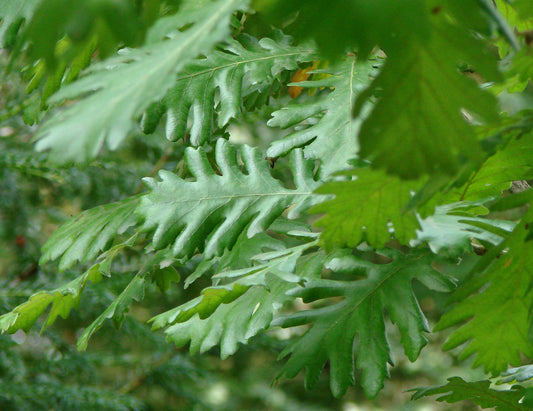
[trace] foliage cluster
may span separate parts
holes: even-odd
[[[37,124],[34,153],[29,154],[7,136],[0,159],[1,182],[14,191],[3,196],[1,230],[18,244],[20,260],[40,277],[25,301],[7,297],[0,330],[10,333],[30,330],[38,321],[47,330],[60,317],[79,316],[93,296],[102,310],[76,337],[78,349],[85,350],[109,318],[123,330],[130,325],[160,348],[162,333],[170,344],[161,366],[187,367],[185,358],[169,348],[189,346],[191,353],[207,353],[218,347],[222,359],[236,354],[241,346],[272,338],[281,326],[291,338],[278,355],[282,361],[276,380],[295,377],[305,369],[305,388],[314,388],[326,367],[332,394],[341,398],[356,382],[371,399],[382,390],[395,360],[390,348],[398,338],[407,359],[414,362],[427,344],[430,312],[418,301],[421,295],[447,294],[445,309],[435,315],[433,333],[448,335],[444,350],[458,349],[461,361],[469,357],[496,383],[509,384],[506,390],[491,388],[491,379],[468,382],[456,375],[443,386],[416,389],[412,399],[441,394],[438,400],[453,403],[467,399],[482,407],[503,410],[525,410],[533,407],[531,381],[533,289],[532,192],[528,187],[533,165],[533,113],[531,106],[533,8],[530,1],[385,0],[340,2],[281,0],[132,1],[0,0],[0,42],[11,58],[6,73],[22,64],[28,96],[15,105],[6,102],[2,118],[11,122],[21,112],[27,125]],[[22,244],[33,228],[29,216],[22,227],[13,226],[8,213],[17,214],[19,193],[8,180],[31,175],[57,191],[51,197],[116,186],[112,196],[94,197],[55,231],[41,248]],[[138,308],[137,301],[147,309],[153,333],[126,314]],[[108,407],[140,408],[131,397],[109,398],[124,403]],[[42,208],[36,200],[30,212],[53,212],[53,201]]]

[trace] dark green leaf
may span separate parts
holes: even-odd
[[[344,297],[341,301],[316,309],[287,315],[276,320],[275,325],[289,327],[311,323],[311,328],[282,352],[279,357],[290,355],[279,376],[293,377],[302,369],[306,369],[306,386],[309,390],[317,381],[324,364],[329,361],[331,390],[336,397],[341,396],[354,381],[354,356],[357,367],[362,371],[361,383],[367,395],[373,398],[383,386],[384,380],[388,375],[387,363],[392,363],[385,330],[384,310],[388,310],[392,322],[398,326],[401,332],[401,341],[409,360],[415,361],[426,341],[423,333],[428,332],[428,325],[412,290],[412,282],[415,278],[427,286],[450,290],[453,286],[453,282],[433,269],[427,254],[408,256],[389,249],[387,256],[393,259],[391,263],[379,265],[361,260],[357,261],[358,271],[365,270],[368,278],[357,281],[309,280],[303,288],[296,288],[291,291],[293,295],[301,297],[307,302],[333,297]]]
[[[453,377],[448,379],[448,384],[442,386],[425,388],[419,388],[411,391],[417,391],[413,394],[412,399],[419,399],[425,396],[430,396],[440,394],[446,394],[437,398],[437,401],[452,403],[456,403],[461,401],[470,400],[484,409],[490,408],[499,411],[526,411],[530,409],[519,402],[524,395],[524,391],[523,387],[518,386],[506,391],[499,391],[489,388],[491,383],[487,380],[474,382],[467,382],[459,377]]]

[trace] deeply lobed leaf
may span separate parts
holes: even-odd
[[[530,357],[533,356],[533,348],[528,336],[530,324],[530,313],[533,306],[533,293],[531,289],[531,279],[533,275],[533,245],[531,241],[523,242],[527,231],[522,223],[516,227],[514,233],[500,248],[507,247],[508,251],[492,262],[487,272],[480,274],[474,271],[475,276],[457,291],[462,296],[451,310],[445,313],[437,325],[436,331],[455,325],[462,325],[452,335],[444,345],[444,349],[451,349],[465,344],[459,358],[466,358],[475,354],[473,366],[483,366],[486,371],[496,374],[505,370],[509,364],[520,365],[522,353]],[[485,259],[494,257],[489,254]],[[473,266],[476,271],[479,267]]]
[[[317,381],[326,360],[330,365],[330,387],[335,396],[342,396],[354,381],[354,355],[357,367],[362,371],[361,384],[368,396],[374,397],[383,386],[384,379],[388,376],[387,363],[392,363],[385,330],[384,309],[389,312],[391,321],[397,325],[401,332],[401,342],[410,361],[415,361],[426,340],[423,334],[428,331],[427,322],[419,306],[411,287],[412,280],[416,279],[431,288],[443,291],[450,291],[454,285],[451,280],[433,269],[427,255],[406,255],[390,250],[389,255],[393,260],[388,264],[373,264],[353,257],[351,265],[353,271],[366,272],[367,278],[356,281],[311,280],[303,287],[292,290],[293,295],[301,297],[307,302],[334,297],[343,297],[341,301],[321,308],[287,315],[276,320],[274,324],[284,327],[312,324],[309,330],[302,336],[298,338],[281,353],[280,357],[290,356],[279,375],[293,378],[301,369],[306,368],[306,386],[309,390]]]
[[[199,54],[208,52],[218,42],[227,37],[230,15],[236,10],[246,8],[246,0],[221,0],[207,3],[203,7],[179,13],[164,20],[167,31],[160,33],[162,24],[154,26],[148,36],[155,41],[137,49],[123,49],[120,56],[93,66],[88,75],[62,89],[49,100],[53,103],[85,96],[82,100],[61,111],[42,126],[36,137],[36,149],[41,150],[51,149],[51,158],[60,162],[83,161],[95,157],[105,143],[110,150],[117,148],[132,130],[136,120],[151,103],[161,99],[174,83],[174,76]],[[189,27],[181,32],[177,30],[185,26]],[[159,39],[166,35],[164,40]]]
[[[417,399],[427,396],[442,394],[437,400],[442,402],[455,403],[462,401],[469,400],[483,408],[487,408],[494,409],[498,411],[525,411],[531,408],[519,403],[524,395],[524,391],[523,387],[516,386],[510,390],[500,391],[489,388],[491,383],[487,380],[472,382],[467,382],[459,377],[450,377],[447,384],[441,386],[415,389],[412,398]]]
[[[271,176],[268,164],[263,158],[259,150],[243,145],[240,152],[246,172],[241,171],[237,159],[237,151],[225,140],[219,138],[215,151],[216,166],[221,175],[216,173],[210,163],[204,150],[188,148],[185,155],[187,164],[197,181],[186,181],[167,171],[160,171],[161,182],[150,178],[144,179],[150,189],[150,193],[143,197],[137,211],[144,220],[143,230],[155,230],[153,238],[153,247],[160,248],[170,245],[174,254],[190,256],[199,249],[207,258],[222,254],[225,248],[231,248],[243,229],[247,226],[247,235],[250,237],[264,230],[291,205],[288,217],[296,217],[301,212],[321,199],[311,192],[319,185],[313,178],[312,171],[304,160],[301,152],[297,151],[292,157],[292,167],[296,185],[295,189],[284,188],[280,182]]]
[[[84,263],[94,259],[97,255],[108,247],[114,237],[125,232],[129,228],[137,223],[138,218],[134,212],[139,203],[139,197],[132,197],[121,201],[100,206],[84,211],[64,224],[52,234],[43,247],[40,262],[42,264],[60,257],[59,269],[64,270],[72,266],[78,261]]]
[[[163,113],[167,112],[166,132],[167,138],[172,141],[184,137],[192,117],[192,126],[189,137],[192,145],[199,145],[209,140],[217,119],[218,127],[226,126],[230,120],[237,117],[241,112],[242,98],[253,92],[266,92],[266,88],[272,84],[274,77],[284,70],[293,70],[298,68],[298,63],[310,61],[317,57],[311,46],[292,46],[289,38],[280,34],[273,39],[265,38],[258,41],[250,36],[241,35],[239,41],[231,40],[224,44],[221,50],[216,50],[208,54],[205,58],[196,60],[179,73],[176,84],[169,91],[161,103],[155,106],[145,114],[142,125],[145,132],[149,133],[153,131]]]
[[[308,89],[319,88],[327,88],[306,102],[290,104],[273,113],[267,124],[272,127],[286,128],[296,126],[296,130],[292,132],[282,139],[273,142],[267,152],[268,156],[275,157],[289,152],[296,147],[304,147],[304,153],[307,158],[317,159],[321,161],[320,175],[325,178],[335,172],[348,167],[348,161],[357,155],[359,148],[357,136],[362,119],[352,119],[352,110],[356,98],[367,86],[371,79],[376,73],[376,60],[371,60],[360,62],[353,56],[345,59],[322,72],[317,72],[320,78],[303,82],[297,82],[298,86]],[[326,91],[329,87],[333,91]]]

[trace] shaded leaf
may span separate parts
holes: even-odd
[[[312,323],[310,329],[290,345],[280,354],[280,358],[291,355],[278,376],[292,378],[302,369],[306,368],[305,385],[309,390],[317,381],[326,361],[330,366],[330,387],[336,397],[342,396],[354,381],[354,356],[357,368],[361,370],[361,384],[368,396],[374,397],[383,386],[384,380],[388,375],[387,363],[392,363],[385,330],[384,311],[388,311],[392,322],[398,326],[401,332],[401,341],[407,356],[411,361],[415,361],[426,341],[423,333],[428,332],[428,325],[412,290],[412,281],[416,279],[429,287],[440,290],[451,290],[454,284],[451,280],[433,269],[428,253],[410,256],[388,249],[385,254],[392,259],[392,263],[379,265],[354,258],[354,269],[366,272],[367,278],[357,281],[309,280],[304,287],[291,290],[292,295],[302,297],[305,303],[333,297],[342,297],[342,300],[320,308],[286,315],[277,319],[274,324],[285,328]]]
[[[161,263],[169,258],[168,250],[161,250],[153,255],[147,260],[125,288],[115,299],[104,312],[95,319],[84,331],[78,339],[77,348],[82,351],[86,349],[90,338],[97,330],[103,326],[104,322],[108,319],[112,319],[116,325],[120,325],[124,320],[125,315],[129,309],[134,300],[139,301],[144,298],[144,289],[147,278],[152,270],[158,267]]]
[[[401,53],[389,56],[381,72],[366,92],[360,94],[357,104],[357,113],[366,104],[371,94],[380,92],[377,102],[362,124],[359,136],[360,142],[360,156],[371,161],[377,167],[381,167],[404,178],[416,178],[424,174],[454,174],[465,159],[477,164],[482,159],[480,146],[475,137],[473,129],[464,119],[462,110],[466,110],[486,120],[497,119],[496,100],[493,95],[480,89],[477,84],[457,71],[456,64],[465,60],[482,70],[493,73],[496,61],[483,55],[481,51],[485,46],[457,28],[450,26],[436,27],[430,38],[401,49]],[[464,50],[473,50],[470,56],[464,54]]]
[[[323,213],[327,214],[314,224],[324,229],[321,238],[327,247],[340,246],[354,247],[365,241],[378,248],[384,246],[393,236],[405,245],[416,236],[416,230],[419,226],[416,216],[412,211],[404,209],[412,196],[411,192],[416,190],[421,184],[416,181],[406,181],[378,170],[360,169],[349,173],[357,175],[356,180],[331,182],[322,185],[316,192],[320,194],[334,194],[335,198],[313,207],[310,211],[314,213]]]
[[[462,296],[451,310],[444,314],[434,330],[440,330],[456,325],[462,325],[449,338],[442,348],[452,349],[465,343],[459,358],[463,359],[475,354],[473,366],[483,366],[486,371],[494,374],[503,372],[509,365],[521,365],[521,352],[529,357],[533,356],[533,348],[528,337],[530,311],[533,306],[533,292],[530,286],[533,273],[533,241],[523,242],[527,232],[524,228],[524,222],[515,228],[512,236],[502,245],[509,250],[493,261],[487,272],[474,277],[457,291]]]
[[[442,394],[437,400],[441,402],[456,403],[462,401],[469,400],[473,402],[484,409],[490,408],[499,411],[516,411],[521,410],[526,411],[530,409],[519,402],[524,395],[524,387],[516,386],[510,390],[500,391],[489,388],[491,383],[487,380],[474,382],[467,382],[459,377],[453,377],[448,379],[448,383],[442,386],[423,388],[418,388],[410,391],[416,391],[411,398],[415,400],[427,396]]]

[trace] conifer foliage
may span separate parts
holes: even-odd
[[[413,399],[440,394],[439,401],[455,402],[469,400],[485,408],[516,410],[533,408],[529,374],[519,373],[518,384],[506,390],[490,388],[490,377],[508,383],[511,366],[526,370],[532,357],[533,197],[527,181],[533,178],[533,109],[531,105],[533,54],[533,9],[529,0],[504,1],[400,0],[335,2],[320,0],[219,0],[85,1],[75,5],[65,0],[0,0],[0,43],[10,59],[6,73],[22,65],[29,96],[20,109],[26,122],[35,125],[33,164],[0,152],[1,168],[49,176],[109,164],[139,140],[163,155],[154,159],[149,148],[135,153],[142,175],[125,191],[77,214],[57,228],[42,247],[41,267],[55,263],[65,282],[34,290],[25,301],[3,307],[0,329],[5,332],[27,331],[39,323],[45,328],[83,308],[83,294],[97,283],[113,285],[115,295],[79,336],[78,349],[86,350],[92,336],[110,319],[120,326],[132,306],[142,304],[153,282],[171,303],[147,321],[157,335],[164,333],[169,344],[203,353],[218,346],[224,359],[262,335],[289,329],[290,341],[279,354],[279,378],[293,378],[304,369],[306,388],[311,390],[327,367],[333,396],[342,397],[352,384],[360,385],[368,397],[376,397],[385,384],[395,360],[390,344],[397,338],[409,362],[417,360],[431,332],[447,338],[443,350],[461,347],[459,359],[470,358],[487,373],[487,380],[469,382],[452,375],[446,385],[416,389]],[[426,314],[419,294],[447,300],[440,309]],[[117,265],[132,260],[129,279],[116,290]]]

